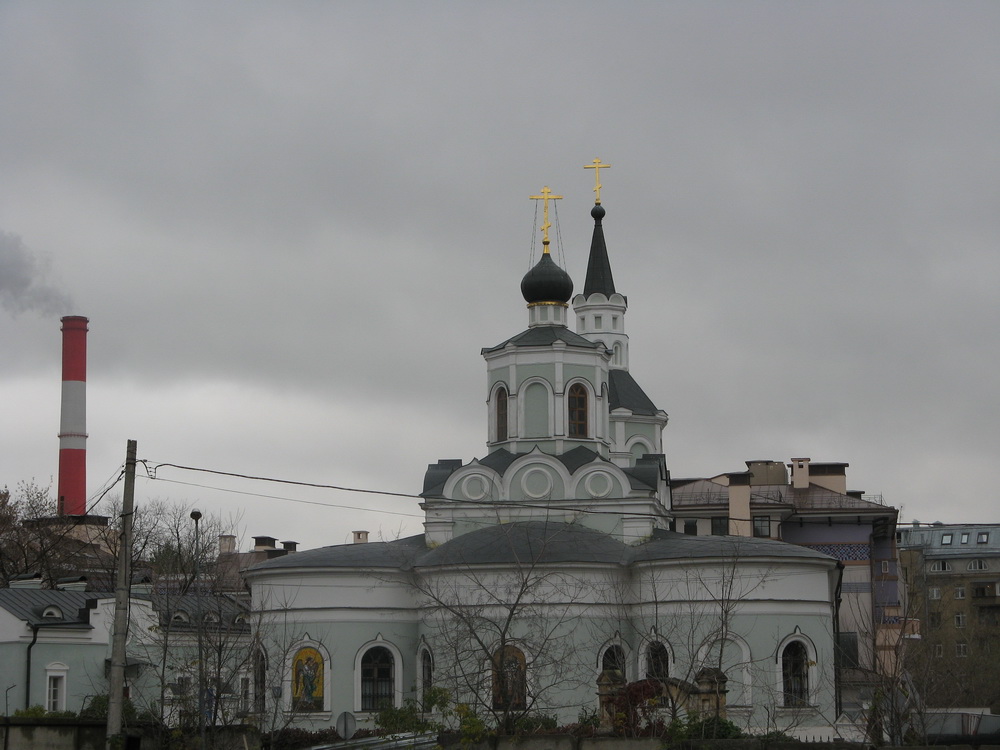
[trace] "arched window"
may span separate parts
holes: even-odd
[[[392,653],[386,648],[380,646],[369,649],[362,658],[361,665],[361,706],[363,711],[371,711],[378,710],[384,703],[393,704],[395,683],[394,676],[394,661]]]
[[[586,388],[578,383],[569,388],[568,401],[569,428],[568,433],[570,438],[586,438],[588,434],[588,396]]]
[[[496,436],[496,442],[506,441],[508,438],[508,393],[505,387],[501,387],[496,391],[495,402]]]
[[[429,710],[429,692],[433,685],[433,663],[431,655],[429,651],[425,649],[421,655],[421,700],[424,712]]]
[[[782,671],[784,702],[785,707],[800,707],[807,706],[809,697],[808,674],[808,655],[805,645],[800,641],[793,641],[786,646],[782,653]]]
[[[646,678],[658,680],[662,682],[667,680],[669,676],[669,653],[665,645],[659,642],[653,642],[648,645],[646,654],[647,660]]]
[[[494,652],[492,670],[493,704],[494,709],[509,710],[524,710],[527,704],[526,697],[526,663],[524,653],[515,646],[508,645]]]
[[[615,644],[607,648],[602,657],[601,665],[602,671],[616,671],[620,673],[623,679],[625,677],[626,661],[624,651],[620,645]]]
[[[322,711],[324,707],[324,659],[317,649],[310,647],[305,647],[297,650],[292,663],[292,706],[294,711],[309,712]]]

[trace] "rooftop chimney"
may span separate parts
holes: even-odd
[[[254,536],[254,551],[262,551],[275,549],[275,545],[278,539],[268,536]]]
[[[752,535],[751,516],[751,481],[752,475],[750,471],[730,473],[726,475],[729,481],[728,488],[728,499],[729,535],[748,537]]]
[[[236,539],[235,535],[229,534],[221,534],[218,538],[219,554],[232,554],[236,552]]]
[[[62,359],[62,395],[59,439],[60,443],[57,501],[57,516],[70,515],[81,516],[86,514],[86,351],[88,318],[79,316],[62,317],[63,346]]]
[[[808,489],[810,482],[810,458],[792,458],[790,466],[792,470],[792,480],[791,484],[793,489]]]
[[[355,544],[368,543],[368,536],[369,532],[366,530],[360,530],[358,531],[353,531],[353,543]]]
[[[284,550],[286,550],[289,554],[293,553],[297,551],[297,546],[298,542],[294,541],[282,541],[281,543]]]

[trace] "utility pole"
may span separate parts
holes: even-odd
[[[106,733],[106,748],[110,750],[123,745],[121,736],[124,701],[124,694],[128,621],[128,602],[130,590],[134,494],[137,442],[129,439],[127,446],[124,492],[121,519],[121,530],[115,598],[115,610],[109,683],[108,715]]]
[[[191,511],[190,515],[195,525],[195,538],[194,579],[195,593],[197,605],[197,621],[198,671],[198,705],[200,750],[206,750],[207,746],[206,739],[206,692],[207,688],[205,676],[203,625],[204,617],[201,596],[201,590],[198,579],[200,564],[200,532],[199,523],[203,514],[196,508]]]

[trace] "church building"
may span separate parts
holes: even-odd
[[[722,715],[748,731],[782,730],[807,737],[830,737],[837,717],[834,652],[842,564],[825,552],[753,534],[746,471],[726,482],[724,528],[713,523],[712,534],[678,533],[685,521],[675,513],[661,435],[669,419],[629,371],[628,298],[616,288],[606,243],[598,178],[590,252],[582,292],[574,296],[574,282],[549,251],[549,202],[560,198],[543,189],[543,253],[519,284],[528,316],[526,329],[481,351],[486,365],[486,453],[469,461],[446,459],[430,464],[423,480],[424,533],[395,541],[370,543],[361,533],[353,544],[324,547],[268,560],[247,571],[266,661],[268,715],[285,724],[315,729],[332,725],[344,711],[369,727],[378,708],[412,699],[424,705],[446,690],[452,705],[463,704],[491,726],[508,732],[544,716],[564,725],[590,716],[608,727],[614,720],[613,702],[627,684],[640,683],[664,720],[694,712]],[[595,175],[608,166],[594,160]]]

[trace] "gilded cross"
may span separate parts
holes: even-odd
[[[541,195],[530,196],[530,200],[543,200],[543,224],[541,228],[543,235],[543,254],[548,254],[550,241],[548,231],[551,226],[549,219],[549,209],[548,202],[551,200],[558,200],[564,197],[560,195],[552,195],[549,187],[545,185],[541,191]]]
[[[584,165],[584,168],[595,170],[595,186],[594,191],[596,195],[595,204],[599,205],[601,203],[600,196],[600,190],[602,186],[600,182],[599,173],[600,169],[605,168],[610,168],[611,164],[603,164],[599,158],[595,158],[592,164]]]

